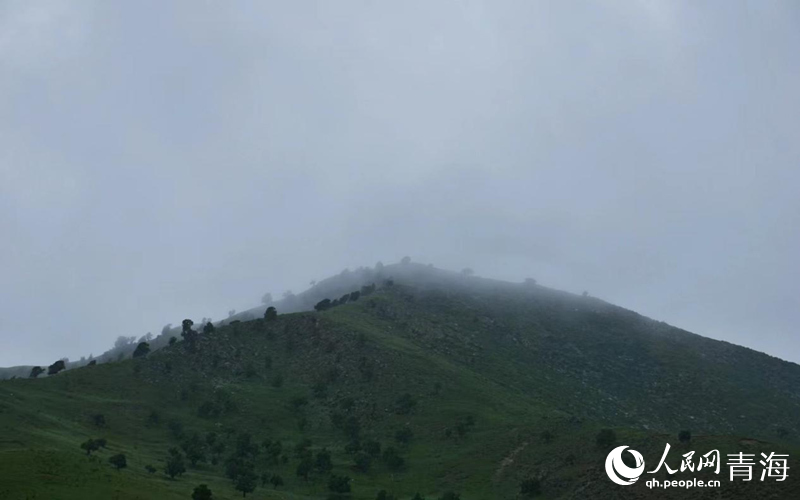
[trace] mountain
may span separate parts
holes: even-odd
[[[800,366],[728,343],[707,339],[588,296],[577,296],[528,282],[506,283],[409,263],[344,272],[275,304],[280,315],[274,320],[261,319],[266,305],[217,323],[214,330],[154,351],[145,357],[72,369],[44,379],[0,380],[0,499],[35,498],[83,499],[189,498],[197,485],[206,483],[218,499],[238,497],[237,483],[246,490],[250,468],[257,474],[254,498],[328,499],[331,474],[350,477],[351,494],[334,498],[375,499],[381,489],[405,500],[417,493],[434,500],[453,490],[465,500],[519,498],[523,481],[542,498],[796,498],[800,424]],[[646,475],[633,486],[616,486],[606,475],[604,464],[610,448],[625,444],[645,455],[648,471],[656,465],[668,442],[672,449],[667,463],[675,469],[686,452],[755,453],[788,453],[790,469],[786,481],[729,481],[725,466],[718,477],[705,470],[688,476],[722,480],[719,488],[648,490],[644,479],[683,479],[687,476]],[[164,472],[172,447],[185,457],[187,472],[171,480]],[[107,447],[87,453],[80,444],[103,437]],[[107,460],[122,452],[128,466],[117,472]],[[326,298],[343,302],[319,312],[307,310]],[[275,489],[261,477],[281,476],[284,484]],[[296,474],[310,455],[308,480]],[[677,439],[681,430],[691,431],[691,438]]]

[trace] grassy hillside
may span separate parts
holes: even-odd
[[[602,465],[611,446],[596,445],[598,430],[612,428],[619,444],[630,445],[648,457],[648,471],[657,462],[666,442],[672,443],[671,465],[687,450],[757,453],[788,452],[797,468],[800,421],[800,367],[740,347],[699,337],[589,297],[580,297],[534,285],[511,284],[463,277],[422,266],[387,266],[367,278],[395,282],[357,300],[322,312],[301,312],[225,325],[199,337],[194,347],[183,341],[142,358],[75,369],[42,380],[19,379],[0,382],[0,498],[118,499],[189,499],[195,486],[207,483],[217,499],[242,496],[226,473],[234,456],[252,464],[258,480],[252,498],[299,499],[328,498],[330,475],[348,475],[353,492],[341,498],[374,499],[381,489],[406,500],[417,492],[431,500],[453,490],[464,499],[517,498],[522,480],[540,479],[542,498],[789,498],[800,486],[791,474],[786,482],[729,483],[723,469],[721,489],[649,491],[642,482],[623,488],[609,482]],[[172,480],[163,472],[172,447],[186,457],[186,472]],[[354,283],[325,282],[327,297],[341,296]],[[87,455],[80,443],[105,437],[106,447]],[[107,459],[124,452],[128,467],[116,472]],[[310,455],[312,470],[307,479],[297,475],[298,466]],[[676,436],[682,428],[693,431],[692,443],[679,443]],[[261,484],[278,474],[284,485]],[[199,459],[193,467],[187,457],[193,453]]]

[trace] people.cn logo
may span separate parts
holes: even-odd
[[[622,454],[629,446],[619,446],[611,451],[606,459],[605,466],[607,474],[614,483],[621,485],[630,485],[636,482],[643,472],[645,467],[643,456],[637,451],[630,449],[628,451],[633,457],[635,461],[635,467],[628,467],[623,461]]]

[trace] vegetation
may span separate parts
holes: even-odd
[[[76,500],[153,498],[170,499],[247,497],[264,498],[441,499],[610,498],[621,491],[605,477],[603,462],[610,446],[625,443],[655,462],[677,429],[693,429],[679,451],[775,452],[797,457],[800,414],[796,392],[800,378],[797,366],[728,344],[704,339],[593,299],[554,291],[540,285],[488,283],[476,276],[440,275],[438,270],[411,263],[383,267],[384,276],[369,274],[359,283],[351,281],[358,272],[315,284],[313,300],[300,293],[293,300],[314,304],[330,296],[340,305],[315,312],[282,313],[273,319],[259,317],[195,332],[190,321],[182,324],[183,342],[153,339],[150,355],[84,368],[71,368],[57,376],[28,378],[29,365],[18,379],[0,381],[0,448],[1,496]],[[786,482],[736,483],[726,490],[726,498],[791,498],[799,485],[791,472]],[[663,499],[700,498],[701,490],[663,491]],[[640,481],[625,491],[647,499],[647,489]],[[410,275],[426,286],[410,286]],[[386,287],[385,276],[392,276],[396,284]],[[674,469],[679,454],[668,458]]]

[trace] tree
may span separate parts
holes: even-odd
[[[350,477],[346,476],[340,476],[334,474],[329,478],[328,487],[331,492],[335,494],[342,495],[351,492]]]
[[[520,483],[520,494],[525,497],[531,498],[540,494],[541,492],[541,485],[539,479],[533,478],[528,479],[524,480]]]
[[[474,272],[471,268],[467,267],[466,267],[461,270],[461,275],[465,277],[473,276]]]
[[[461,500],[460,494],[450,491],[449,491],[445,493],[445,494],[441,496],[439,500]]]
[[[398,451],[392,447],[388,447],[383,453],[382,458],[384,462],[390,469],[397,470],[402,468],[405,464],[404,459],[400,456]]]
[[[319,472],[323,474],[330,472],[332,470],[333,466],[330,452],[326,448],[322,448],[324,449],[318,452],[315,460],[315,469]]]
[[[326,298],[318,302],[314,307],[315,310],[319,312],[329,309],[331,306],[331,300]]]
[[[168,342],[168,343],[171,347],[173,345],[177,342],[177,338],[175,336],[171,336]]]
[[[610,429],[603,429],[596,435],[596,443],[599,448],[608,448],[612,446],[616,441],[616,435],[614,431]]]
[[[95,359],[91,359],[86,366],[95,366],[97,364],[97,360]]]
[[[406,393],[397,399],[395,406],[395,412],[399,415],[404,415],[409,414],[413,410],[416,405],[416,401],[410,393]]]
[[[262,304],[268,305],[272,303],[273,302],[273,298],[271,294],[272,293],[267,292],[262,296],[261,300]]]
[[[352,302],[353,302],[357,301],[360,297],[360,291],[355,291],[350,293],[349,301]]]
[[[359,452],[354,456],[354,461],[356,469],[364,473],[368,472],[371,466],[372,462],[372,457],[368,454],[364,452]]]
[[[540,435],[540,439],[545,443],[550,443],[554,438],[554,437],[553,433],[548,430],[544,430]]]
[[[410,264],[411,260],[412,259],[408,256],[406,256],[401,259],[401,264],[406,265]]]
[[[413,431],[409,427],[405,427],[395,432],[395,440],[402,444],[408,444],[413,437]]]
[[[206,484],[202,484],[194,488],[192,495],[192,500],[212,500],[213,496],[211,491]]]
[[[310,473],[313,467],[313,464],[310,458],[306,457],[301,460],[301,461],[298,465],[296,471],[296,475],[303,478],[307,481]]]
[[[118,471],[127,466],[126,456],[122,453],[111,456],[109,459],[109,461]]]
[[[688,443],[691,441],[692,437],[691,431],[687,430],[681,430],[678,434],[678,438],[681,443]]]
[[[137,346],[132,356],[133,358],[137,358],[146,356],[150,351],[150,347],[149,343],[145,342],[140,342]]]
[[[134,336],[130,337],[126,336],[118,336],[114,344],[114,349],[121,349],[126,347],[136,341],[136,337]]]
[[[340,297],[339,302],[340,305],[346,304],[349,301],[350,295],[351,294],[347,293]]]
[[[145,470],[150,474],[154,474],[157,470],[155,467],[149,464],[145,466]]]
[[[106,424],[106,420],[103,414],[95,414],[93,415],[92,415],[91,419],[94,425],[98,427],[104,427]]]
[[[271,306],[266,309],[264,316],[265,321],[273,321],[277,319],[277,311],[275,307]]]
[[[381,457],[381,444],[377,441],[373,440],[369,440],[365,442],[363,448],[366,453],[373,457]]]
[[[204,326],[203,329],[203,333],[206,334],[210,334],[214,332],[215,328],[212,322],[208,321]]]
[[[421,494],[417,492],[411,500],[427,500]]]
[[[182,331],[181,335],[187,343],[188,347],[193,350],[195,346],[195,343],[197,340],[198,335],[196,331],[192,329],[194,322],[190,319],[184,319],[182,322]]]
[[[277,489],[279,487],[284,485],[284,482],[281,476],[276,474],[271,477],[270,482],[273,486],[273,487]]]
[[[58,373],[66,368],[64,360],[59,360],[54,363],[48,367],[48,375],[54,375]]]
[[[86,454],[89,455],[94,451],[98,451],[99,447],[98,443],[94,440],[90,439],[86,441],[82,443],[81,442],[80,448],[86,451]]]
[[[96,443],[99,448],[103,448],[105,449],[107,445],[107,442],[105,438],[99,438],[95,440]]]
[[[30,373],[29,378],[36,378],[40,375],[45,371],[42,367],[36,366],[32,368]]]
[[[177,448],[171,448],[169,451],[169,456],[166,462],[165,469],[165,474],[174,480],[175,477],[181,475],[186,472],[183,456]]]
[[[252,468],[248,468],[238,475],[236,483],[235,489],[242,492],[244,497],[246,497],[247,493],[251,493],[255,490],[257,482],[257,478],[255,473]]]

